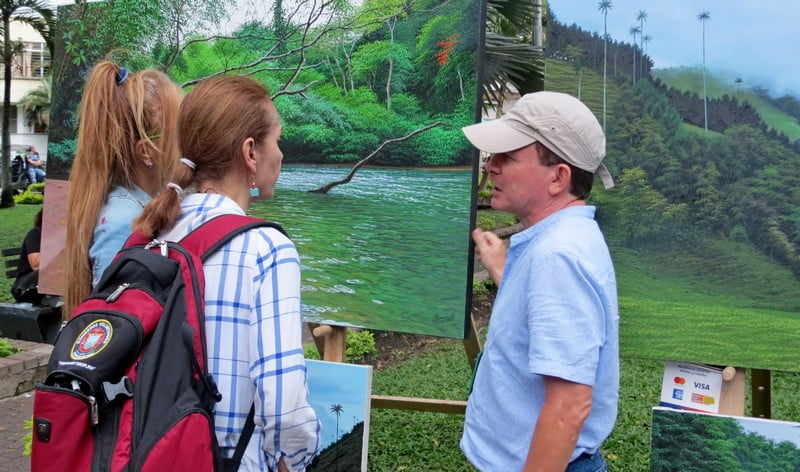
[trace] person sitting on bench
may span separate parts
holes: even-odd
[[[46,175],[42,167],[42,162],[39,154],[34,146],[31,146],[27,154],[26,153],[27,171],[29,176],[30,184],[40,183],[44,181]]]
[[[27,302],[37,305],[41,304],[42,299],[42,295],[38,293],[38,278],[40,259],[40,248],[42,221],[42,212],[41,208],[34,218],[34,227],[27,234],[24,239],[15,281],[11,289],[13,297],[18,303]]]

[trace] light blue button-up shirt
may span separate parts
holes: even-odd
[[[611,432],[616,418],[619,380],[618,305],[614,270],[606,243],[594,219],[595,207],[577,206],[559,211],[512,237],[502,281],[494,304],[485,346],[468,403],[461,447],[468,459],[481,471],[520,471],[524,465],[537,419],[545,398],[544,375],[592,386],[592,409],[581,431],[571,461],[584,452],[594,453]]]

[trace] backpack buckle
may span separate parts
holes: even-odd
[[[167,257],[168,255],[168,248],[167,243],[168,242],[156,239],[154,239],[145,245],[145,249],[149,250],[157,246],[160,248],[160,252],[162,256]]]
[[[118,383],[113,383],[106,381],[101,384],[106,398],[109,403],[114,401],[119,395],[129,398],[133,398],[133,383],[128,376],[123,376]]]

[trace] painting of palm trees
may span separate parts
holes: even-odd
[[[601,0],[598,4],[598,10],[602,12],[604,21],[603,44],[603,104],[602,119],[603,129],[606,129],[607,94],[607,60],[608,42],[607,21],[608,11],[612,9],[612,0]]]
[[[338,441],[340,437],[339,432],[339,419],[344,410],[342,405],[338,403],[333,403],[330,407],[330,411],[336,415],[336,427],[335,431],[336,435],[336,440]]]
[[[309,395],[309,401],[322,425],[322,442],[320,452],[308,470],[322,472],[366,471],[369,433],[369,422],[371,387],[371,366],[358,365],[307,360]]]
[[[800,370],[800,359],[792,333],[800,332],[800,194],[797,184],[800,175],[800,64],[784,59],[792,56],[793,18],[800,16],[800,3],[790,0],[774,0],[766,10],[756,0],[730,0],[722,10],[706,10],[691,0],[660,2],[636,0],[597,0],[553,0],[547,3],[545,54],[545,90],[576,94],[574,51],[583,50],[580,98],[604,125],[606,148],[605,161],[617,185],[607,190],[595,184],[587,203],[597,206],[597,219],[610,246],[618,285],[620,316],[620,347],[622,356],[793,372]],[[742,11],[758,11],[759,15],[741,15]]]
[[[710,12],[706,10],[699,13],[697,16],[698,21],[702,24],[702,54],[703,76],[703,90],[704,112],[704,131],[708,133],[708,120],[707,97],[706,70],[706,54],[705,47],[706,43],[705,34],[706,29],[705,28],[706,23],[710,18]]]

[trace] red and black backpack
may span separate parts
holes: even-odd
[[[218,472],[237,469],[254,427],[252,409],[233,459],[221,459],[214,431],[213,410],[221,396],[207,366],[204,314],[204,282],[202,262],[238,234],[256,227],[270,226],[284,232],[277,224],[239,215],[223,215],[208,221],[177,243],[151,240],[136,232],[131,236],[89,296],[77,306],[57,338],[49,362],[45,381],[35,386],[31,472],[62,470],[74,472],[167,471]]]

